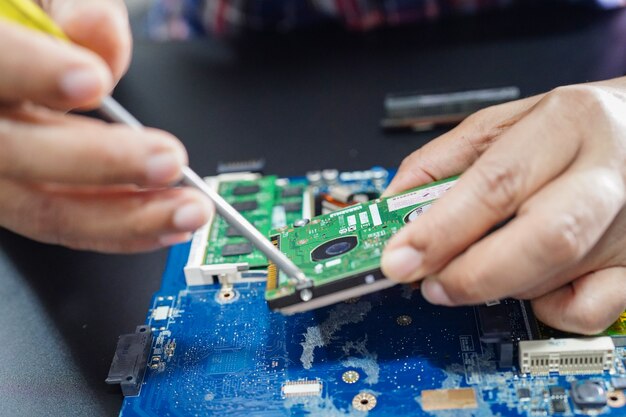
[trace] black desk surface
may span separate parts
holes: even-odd
[[[433,137],[435,133],[386,135],[378,129],[384,95],[388,92],[481,86],[518,85],[525,96],[541,92],[559,85],[620,76],[626,71],[626,11],[607,13],[553,10],[541,13],[530,11],[501,13],[361,36],[328,29],[315,36],[310,32],[287,36],[260,36],[239,45],[227,45],[212,41],[157,45],[141,41],[136,44],[134,64],[117,91],[117,97],[146,124],[168,129],[182,138],[189,150],[192,166],[201,174],[213,174],[217,162],[265,156],[268,172],[291,176],[315,168],[363,169],[373,165],[396,166],[404,156]],[[38,244],[1,230],[0,239],[0,416],[115,416],[123,400],[119,391],[103,384],[119,333],[129,332],[144,320],[151,294],[158,288],[167,251],[135,256],[105,256]]]

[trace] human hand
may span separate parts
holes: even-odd
[[[138,132],[124,126],[108,124],[84,117],[64,114],[66,109],[95,107],[126,70],[130,59],[131,38],[123,0],[41,0],[41,4],[76,44],[71,45],[8,22],[0,21],[0,159],[0,226],[40,241],[60,244],[75,248],[112,252],[131,252],[148,250],[187,240],[191,232],[207,221],[209,206],[200,193],[190,189],[170,189],[166,187],[181,178],[181,167],[187,163],[187,156],[181,142],[166,133],[151,129]]]
[[[423,296],[432,303],[451,306],[480,303],[507,297],[530,299],[537,317],[546,324],[567,331],[593,335],[607,328],[626,308],[626,78],[604,82],[559,88],[546,94],[486,109],[471,116],[457,127],[406,158],[385,194],[390,194],[464,172],[457,184],[428,211],[403,229],[389,242],[382,258],[382,270],[390,278],[403,283],[420,280]],[[512,220],[491,234],[486,235],[493,227],[513,216]]]

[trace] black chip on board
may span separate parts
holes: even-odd
[[[236,202],[232,204],[232,207],[236,210],[240,212],[251,211],[255,210],[258,208],[258,204],[256,200],[247,200],[249,201]]]
[[[252,253],[253,249],[251,244],[248,242],[244,242],[246,243],[230,244],[224,245],[222,249],[222,256],[233,256],[246,255]]]
[[[531,395],[530,389],[526,388],[520,388],[517,390],[517,394],[520,401],[527,401],[530,399]]]
[[[283,205],[285,212],[298,212],[302,211],[302,202],[300,201],[296,201],[294,202],[287,202],[283,204]]]
[[[553,399],[551,402],[552,409],[553,413],[558,414],[562,414],[566,412],[566,407],[565,403],[563,399]]]
[[[231,226],[227,229],[226,234],[226,236],[229,237],[239,237],[243,236],[237,229],[232,226]]]
[[[293,197],[302,195],[303,191],[303,187],[287,187],[289,188],[284,188],[281,193],[282,198],[283,197]]]
[[[255,194],[259,192],[260,190],[260,186],[255,184],[251,185],[241,185],[237,186],[233,189],[232,194],[237,196],[244,195]]]

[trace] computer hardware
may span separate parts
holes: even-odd
[[[161,286],[150,303],[144,328],[150,331],[145,343],[134,344],[137,354],[125,357],[140,365],[124,367],[114,360],[110,382],[123,381],[122,375],[135,375],[135,369],[144,371],[143,380],[134,384],[136,391],[126,389],[121,417],[156,416],[378,416],[518,416],[581,415],[626,416],[626,402],[623,391],[626,387],[625,348],[619,342],[624,335],[621,321],[605,331],[615,346],[612,368],[591,375],[552,373],[537,375],[522,372],[519,366],[519,346],[527,341],[581,337],[561,333],[537,322],[527,301],[495,300],[486,305],[451,308],[429,305],[414,286],[398,286],[352,298],[325,307],[288,316],[270,310],[264,296],[269,263],[253,254],[232,256],[237,262],[231,262],[214,248],[217,264],[207,263],[208,246],[213,244],[210,230],[198,231],[192,243],[172,247]],[[294,224],[297,220],[322,214],[324,195],[334,195],[338,202],[346,192],[333,192],[336,186],[348,187],[350,194],[367,196],[375,201],[394,173],[378,168],[353,172],[322,171],[292,178],[276,178],[270,229]],[[232,186],[262,182],[262,175],[237,173],[208,180],[219,189],[221,182],[236,182]],[[210,223],[220,231],[214,236],[227,244],[237,244],[236,236],[226,237],[227,227],[214,217]],[[304,213],[289,213],[280,208],[285,201],[301,201]],[[124,357],[124,344],[118,345],[117,358]],[[243,194],[228,198],[249,199],[250,195]]]

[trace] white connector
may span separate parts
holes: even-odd
[[[550,373],[557,373],[563,375],[588,374],[599,374],[613,369],[615,349],[615,345],[610,337],[581,338],[572,338],[526,341],[519,341],[519,364],[521,373],[535,375],[546,375]]]

